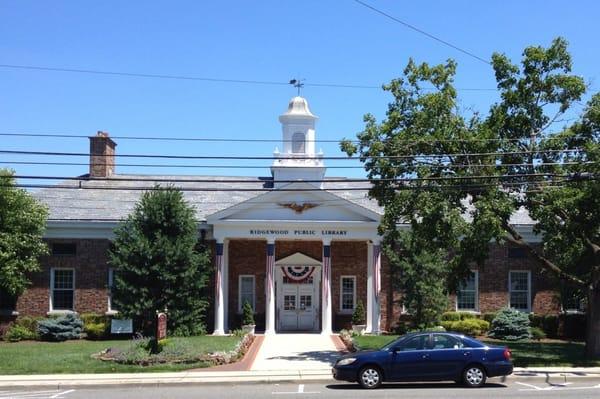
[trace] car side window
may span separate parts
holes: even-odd
[[[428,336],[426,335],[421,335],[419,336],[413,337],[407,340],[400,345],[397,349],[401,351],[410,351],[421,350],[425,349],[425,344],[427,340]]]
[[[458,349],[464,347],[463,343],[459,340],[449,335],[443,334],[433,334],[431,345],[431,349]]]

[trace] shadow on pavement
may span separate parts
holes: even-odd
[[[456,383],[385,383],[377,390],[396,389],[472,389]],[[342,383],[340,384],[330,384],[325,387],[332,390],[364,390],[356,383]],[[490,388],[507,388],[506,385],[495,383],[486,383],[483,389]]]
[[[276,360],[299,361],[315,361],[326,362],[332,365],[340,357],[340,353],[337,351],[310,351],[308,352],[301,352],[295,355],[281,356],[275,356],[266,358],[269,360]]]

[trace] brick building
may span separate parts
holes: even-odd
[[[116,313],[111,307],[110,292],[113,273],[107,262],[107,251],[116,225],[130,213],[144,188],[169,182],[183,189],[187,201],[196,208],[199,240],[209,241],[213,248],[215,272],[212,281],[215,293],[209,324],[217,335],[238,327],[242,303],[249,301],[257,314],[257,328],[268,333],[303,330],[328,333],[348,326],[352,312],[358,301],[364,302],[367,314],[367,331],[376,332],[392,329],[403,311],[400,293],[393,291],[390,266],[382,255],[377,227],[383,210],[367,197],[364,183],[332,178],[322,181],[326,170],[322,154],[315,151],[315,125],[317,117],[312,114],[305,99],[295,96],[284,114],[279,117],[282,127],[282,151],[275,150],[270,178],[198,176],[160,176],[115,174],[116,143],[104,132],[90,138],[90,173],[77,179],[61,183],[59,188],[42,190],[34,194],[51,209],[46,238],[51,253],[42,259],[42,271],[32,276],[32,286],[12,305],[3,304],[0,315],[4,324],[18,315],[42,316],[70,312]],[[451,297],[452,309],[484,313],[508,306],[534,313],[557,313],[560,308],[556,282],[548,276],[520,249],[491,244],[491,255],[483,269],[474,270],[471,277],[459,292]],[[533,222],[525,212],[516,212],[511,221],[521,234],[532,242],[539,241],[532,232]]]

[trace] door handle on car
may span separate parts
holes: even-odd
[[[471,353],[469,352],[464,352],[464,356],[470,356]]]
[[[429,358],[429,354],[424,354],[423,353],[422,358],[425,359]]]

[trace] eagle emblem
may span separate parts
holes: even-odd
[[[297,213],[301,213],[307,210],[318,206],[320,204],[308,203],[304,203],[300,204],[296,203],[280,203],[277,205],[284,207],[289,208],[293,210]]]

